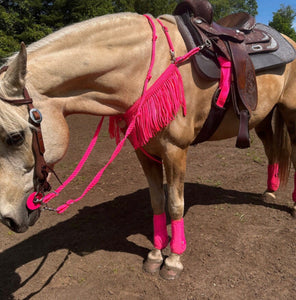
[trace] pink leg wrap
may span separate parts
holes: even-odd
[[[166,214],[164,213],[160,215],[155,215],[153,216],[154,232],[154,246],[155,248],[160,250],[164,249],[168,245],[169,239],[166,226]]]
[[[184,220],[183,218],[179,220],[174,220],[171,222],[172,238],[170,245],[172,253],[181,254],[186,250],[186,242],[184,230]]]
[[[273,191],[277,191],[280,185],[280,181],[278,175],[279,166],[278,164],[274,164],[272,165],[268,165],[268,175],[267,186],[268,190]]]
[[[296,203],[296,173],[295,171],[294,178],[294,190],[292,196],[293,201]]]

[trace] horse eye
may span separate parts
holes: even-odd
[[[24,141],[25,135],[24,131],[19,131],[21,132],[17,132],[9,134],[7,138],[6,139],[6,144],[9,146],[20,146]]]

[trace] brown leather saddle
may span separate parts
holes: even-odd
[[[204,44],[208,45],[199,53],[195,55],[192,61],[197,73],[207,80],[216,81],[220,79],[220,67],[217,57],[222,56],[226,58],[232,62],[232,82],[231,92],[227,103],[232,102],[236,113],[240,120],[240,124],[236,146],[240,148],[245,148],[250,146],[248,124],[251,112],[255,110],[257,105],[257,95],[256,72],[277,67],[288,63],[295,59],[296,55],[294,48],[278,32],[271,28],[262,24],[256,24],[255,18],[247,13],[243,12],[230,15],[223,18],[216,22],[213,22],[213,9],[211,4],[206,0],[185,0],[178,5],[174,12],[180,32],[184,39],[188,50]],[[207,140],[213,135],[222,120],[226,110],[226,107],[221,108],[216,106],[215,102],[219,94],[217,90],[213,98],[212,107],[208,117],[202,129],[193,144],[197,144]]]

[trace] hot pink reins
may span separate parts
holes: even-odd
[[[28,198],[27,203],[28,208],[32,210],[39,208],[41,204],[45,204],[59,195],[60,192],[76,177],[88,158],[95,145],[103,123],[104,117],[102,117],[94,136],[91,142],[82,159],[76,168],[66,181],[57,189],[53,192],[48,194],[43,197],[42,195],[36,195],[36,192],[32,193]],[[124,138],[120,141],[108,162],[96,175],[81,195],[81,196],[75,199],[70,199],[64,204],[55,209],[50,209],[58,213],[62,213],[72,204],[80,200],[97,184],[107,167],[113,162],[116,157],[120,152],[125,142],[135,126],[136,116],[134,120],[130,123],[126,131]],[[152,75],[151,75],[155,60],[156,39],[157,39],[155,26],[152,20],[149,16],[145,15],[149,22],[152,28],[153,41],[152,46],[152,52],[150,66],[146,77],[142,94],[141,99],[143,99],[147,89],[148,83],[151,79]],[[37,203],[33,200],[37,198],[41,201]]]
[[[115,150],[107,163],[96,175],[83,192],[78,198],[69,200],[64,204],[55,209],[49,208],[46,205],[43,209],[54,211],[60,214],[67,210],[70,205],[81,200],[98,182],[106,169],[114,160],[120,152],[125,142],[135,128],[137,118],[139,117],[141,110],[146,98],[147,88],[149,82],[152,76],[152,72],[155,61],[156,42],[157,38],[155,25],[151,17],[147,15],[144,15],[147,19],[152,29],[152,50],[150,66],[146,77],[142,94],[137,107],[137,112],[129,123],[123,139],[119,141]],[[93,137],[87,149],[78,165],[66,181],[54,191],[44,196],[39,194],[33,193],[28,197],[27,203],[28,209],[34,210],[40,207],[40,205],[45,205],[51,200],[58,196],[64,189],[78,174],[84,165],[93,149],[96,143],[103,123],[104,117],[102,117],[100,121]],[[192,56],[200,51],[205,46],[198,47],[193,49],[185,55],[180,57],[175,58],[175,52],[167,28],[163,25],[161,21],[157,19],[162,27],[167,38],[172,59],[172,63],[177,69],[177,65],[187,60]],[[184,116],[186,113],[186,103],[183,104]],[[145,153],[151,158],[152,158],[147,152]],[[227,94],[226,90],[223,94]]]

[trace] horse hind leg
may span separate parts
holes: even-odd
[[[281,170],[280,168],[279,176],[284,178],[284,183],[286,183],[288,179],[289,172],[291,161],[294,168],[294,190],[292,194],[292,197],[294,204],[292,211],[292,217],[296,218],[296,167],[296,117],[295,110],[288,109],[281,106],[276,119],[276,129],[280,129],[275,134],[278,139],[277,145],[276,149],[282,149],[277,152],[277,159],[284,165],[283,170],[283,175],[281,174]]]
[[[280,180],[278,174],[278,170],[279,166],[276,160],[276,157],[274,151],[274,134],[272,126],[272,121],[273,111],[254,129],[257,135],[261,141],[264,147],[265,153],[267,157],[268,161],[267,178],[267,187],[263,195],[264,199],[270,198],[275,199],[275,193],[278,189],[280,184]]]
[[[296,171],[295,173],[296,167],[296,116],[295,114],[295,118],[291,119],[294,121],[287,122],[287,128],[290,136],[291,144],[291,153],[290,157],[294,170],[294,190],[292,194],[292,199],[294,203],[294,205],[292,211],[292,215],[295,219],[296,217]]]

